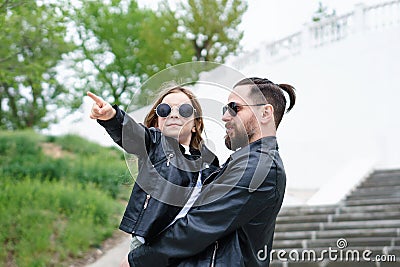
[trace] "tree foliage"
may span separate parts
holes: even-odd
[[[82,3],[83,7],[76,10],[74,18],[76,22],[80,41],[80,55],[77,59],[79,71],[86,82],[81,86],[100,94],[104,98],[117,104],[128,104],[132,96],[136,93],[141,83],[157,72],[171,65],[190,60],[190,57],[183,46],[173,38],[177,25],[173,21],[164,19],[164,13],[147,9],[139,8],[135,1],[114,1],[110,3],[89,1]],[[86,62],[89,67],[90,71],[85,71],[82,62]]]
[[[63,54],[70,52],[74,49],[73,45],[65,41],[66,28],[63,22],[63,12],[59,7],[51,5],[39,5],[34,1],[13,1],[9,0],[0,4],[0,84],[0,129],[44,128],[54,119],[47,115],[52,108],[64,106],[73,107],[73,101],[63,98],[63,93],[68,92],[56,78],[57,72],[55,68],[61,59]]]
[[[141,86],[149,77],[170,66],[195,60],[223,62],[227,56],[238,51],[242,33],[235,30],[248,5],[238,0],[196,0],[179,4],[176,10],[170,8],[167,1],[162,2],[156,11],[138,7],[136,0],[127,1],[115,0],[108,3],[97,1],[82,2],[83,7],[76,10],[75,18],[80,38],[81,57],[77,59],[79,71],[85,81],[81,86],[100,94],[104,98],[111,102],[127,105],[132,98],[134,107],[138,107],[148,104],[152,99],[159,88],[141,90]],[[95,70],[88,75],[83,62]]]
[[[171,66],[181,63],[195,61],[210,61],[223,63],[228,55],[237,53],[243,33],[236,30],[247,7],[247,3],[237,0],[196,0],[182,1],[172,10],[166,0],[155,10],[139,7],[135,0],[84,1],[80,0],[43,1],[35,0],[4,0],[0,4],[0,129],[45,128],[57,118],[56,111],[62,110],[66,113],[74,110],[80,106],[85,91],[92,90],[108,101],[125,106],[133,100],[131,107],[136,108],[149,104],[159,89],[157,86],[148,87],[142,86],[151,76]],[[193,73],[193,80],[197,77],[198,73]]]
[[[180,11],[177,12],[177,19],[181,27],[179,32],[185,35],[188,40],[192,45],[193,52],[196,60],[201,61],[212,61],[220,63],[224,63],[226,57],[231,54],[235,54],[238,50],[240,41],[243,36],[243,32],[236,30],[241,21],[242,16],[247,9],[247,2],[238,0],[191,0],[187,1],[182,1],[179,6]]]

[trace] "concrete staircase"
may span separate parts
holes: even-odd
[[[395,266],[400,266],[400,170],[382,170],[374,172],[352,191],[338,205],[326,206],[283,207],[278,217],[274,241],[271,267],[311,267],[316,266],[320,267]]]

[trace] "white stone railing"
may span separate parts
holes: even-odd
[[[305,25],[304,34],[305,35],[303,39],[306,43],[306,45],[313,47],[317,47],[346,38],[350,33],[351,29],[354,25],[355,14],[356,13],[352,12],[338,17],[334,17],[327,19],[314,23]]]
[[[363,11],[364,11],[364,26],[363,30],[371,30],[383,28],[392,26],[400,24],[400,0],[392,1],[367,7],[364,7]]]
[[[268,56],[271,57],[275,57],[284,58],[300,53],[301,49],[302,40],[302,32],[297,32],[287,37],[282,39],[266,45],[266,51]]]
[[[291,56],[299,54],[305,49],[320,47],[343,39],[353,34],[367,31],[374,30],[400,25],[400,0],[394,0],[371,6],[366,6],[363,4],[357,4],[352,12],[346,14],[325,19],[318,22],[308,23],[304,25],[302,30],[282,39],[276,41],[265,45],[236,59],[232,64],[238,69],[243,68],[245,65],[260,61],[260,57],[264,57],[267,61],[274,62],[280,61]]]

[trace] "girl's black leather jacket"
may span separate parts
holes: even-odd
[[[199,173],[202,181],[219,168],[218,159],[204,144],[200,150],[190,148],[191,155],[184,154],[184,149],[176,139],[164,136],[159,129],[146,127],[136,122],[115,105],[113,107],[117,112],[115,117],[107,121],[98,120],[98,123],[104,127],[114,141],[127,152],[127,157],[134,153],[138,158],[138,174],[127,206],[119,228],[125,232],[149,239],[154,237],[168,226],[186,203],[196,183]]]

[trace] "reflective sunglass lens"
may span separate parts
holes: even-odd
[[[192,105],[188,104],[182,104],[179,108],[179,114],[183,117],[187,118],[191,116],[193,113],[193,109]]]
[[[231,102],[226,106],[228,106],[228,110],[231,116],[236,116],[238,111],[238,107],[236,103],[237,102]]]
[[[162,103],[157,106],[156,111],[157,115],[161,117],[166,117],[170,114],[171,110],[171,108],[168,104]]]
[[[223,107],[223,116],[227,111],[229,112],[231,116],[236,116],[237,114],[237,106],[235,102],[231,102],[229,103]]]
[[[225,114],[227,110],[227,106],[223,106],[222,111],[222,115],[224,115]]]

